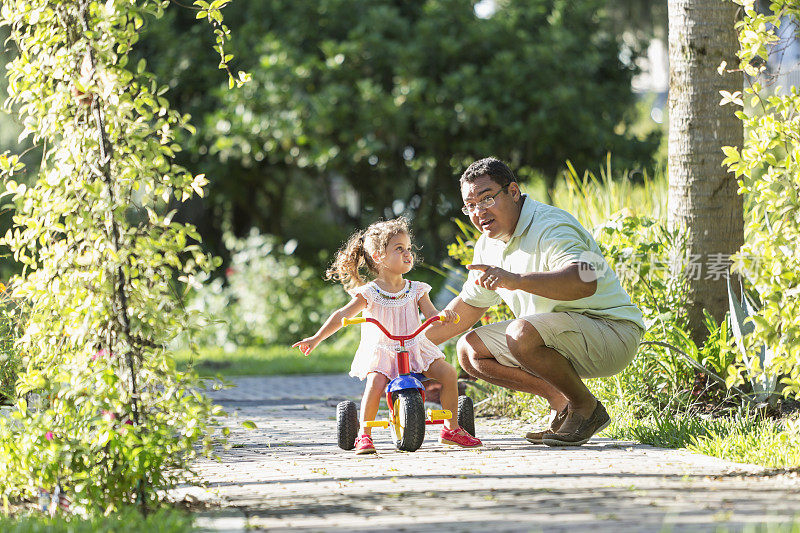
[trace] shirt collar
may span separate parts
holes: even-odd
[[[535,210],[536,210],[535,201],[530,198],[527,194],[522,194],[523,203],[517,225],[512,235],[512,238],[521,236],[528,228],[532,222]]]
[[[527,194],[522,194],[523,203],[515,229],[507,243],[499,239],[495,239],[483,236],[487,239],[487,244],[508,250],[514,243],[516,238],[521,236],[529,227],[533,220],[537,202],[530,198]]]

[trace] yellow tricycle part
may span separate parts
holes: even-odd
[[[457,313],[453,322],[454,324],[458,324],[460,321],[460,317]],[[440,313],[438,316],[442,319],[440,320],[444,320],[445,316],[445,314],[444,313]]]
[[[432,421],[439,420],[447,420],[452,418],[452,412],[449,410],[439,410],[427,409],[427,415],[428,419]]]
[[[374,421],[369,421],[365,422],[364,427],[370,427],[368,428],[377,427],[386,428],[390,425],[388,420],[376,420]]]
[[[362,317],[357,317],[353,318],[346,318],[342,319],[342,325],[343,327],[354,324],[358,324],[366,322],[366,318]]]

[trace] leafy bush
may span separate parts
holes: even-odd
[[[280,245],[275,237],[261,234],[254,228],[246,238],[238,239],[228,232],[223,239],[231,255],[231,262],[224,277],[208,280],[192,294],[188,306],[198,324],[199,330],[192,340],[195,345],[220,347],[228,351],[244,346],[261,346],[275,343],[290,344],[318,329],[332,310],[344,304],[349,297],[340,287],[325,283],[316,271],[303,265],[292,255],[297,242],[291,241],[285,245]]]
[[[10,295],[10,289],[0,283],[0,405],[11,405],[16,399],[16,381],[22,365],[21,357],[16,344],[22,334],[21,325],[24,321],[24,306]]]
[[[7,25],[19,55],[7,66],[9,82],[7,108],[17,112],[24,129],[21,136],[45,147],[35,183],[30,188],[13,180],[24,170],[18,156],[0,154],[0,171],[14,206],[14,227],[1,239],[24,268],[13,284],[13,297],[26,303],[22,335],[16,345],[23,359],[14,412],[0,419],[0,490],[5,498],[23,498],[61,486],[76,507],[90,514],[110,512],[133,502],[147,510],[171,487],[190,476],[189,465],[197,453],[210,452],[209,419],[222,411],[201,394],[197,376],[176,371],[174,360],[165,350],[166,343],[185,328],[186,316],[176,296],[175,281],[190,285],[217,263],[191,241],[200,239],[194,227],[174,222],[168,203],[203,195],[204,176],[193,176],[174,163],[176,129],[190,128],[186,117],[168,108],[163,92],[143,63],[128,65],[128,53],[139,37],[138,30],[148,18],[160,16],[169,2],[158,0],[135,2],[52,2],[44,0],[5,0],[0,11],[0,25]],[[218,51],[225,34],[219,10],[228,0],[219,0],[202,11],[218,30]]]
[[[783,394],[797,397],[800,392],[800,253],[800,218],[796,217],[800,209],[800,124],[797,119],[800,97],[796,86],[784,91],[777,87],[767,87],[762,82],[766,77],[766,63],[772,51],[781,49],[782,43],[776,33],[781,26],[800,17],[800,6],[795,2],[780,0],[770,3],[770,12],[756,9],[753,0],[735,0],[744,7],[744,18],[736,24],[740,40],[739,66],[754,81],[741,93],[723,94],[722,104],[730,103],[743,108],[735,112],[743,122],[747,133],[742,148],[724,147],[726,158],[724,162],[739,180],[741,193],[747,197],[749,207],[746,217],[746,242],[735,258],[735,267],[754,285],[763,306],[751,319],[755,329],[747,338],[749,353],[746,370],[749,375],[770,374],[783,375]],[[769,346],[771,358],[763,361],[757,356],[763,346]],[[748,377],[744,374],[737,382],[743,383]]]
[[[658,221],[646,216],[638,216],[622,211],[605,224],[595,228],[594,234],[599,246],[610,266],[617,274],[623,287],[643,313],[646,330],[643,340],[662,342],[683,346],[690,341],[686,334],[687,320],[684,297],[684,279],[680,260],[685,249],[682,231],[667,229],[665,220]],[[644,344],[629,366],[619,375],[602,379],[594,386],[607,388],[624,398],[637,398],[643,403],[649,403],[660,409],[686,402],[695,372],[679,355],[662,346]]]

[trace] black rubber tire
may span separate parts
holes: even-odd
[[[460,427],[474,437],[475,435],[475,431],[474,412],[472,399],[466,395],[458,397],[458,408],[457,421]]]
[[[425,436],[426,418],[424,404],[419,389],[404,389],[394,393],[392,398],[395,408],[395,416],[402,427],[402,434],[398,435],[396,426],[392,428],[393,436],[397,449],[414,453],[422,444]]]
[[[337,406],[337,424],[338,446],[344,450],[352,450],[355,446],[355,441],[358,436],[359,424],[357,408],[356,404],[351,401],[342,401]]]

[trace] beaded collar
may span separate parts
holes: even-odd
[[[410,293],[411,289],[411,284],[410,280],[406,280],[406,285],[405,289],[397,293],[387,293],[383,291],[378,287],[377,283],[374,283],[374,287],[380,296],[386,299],[391,300],[395,300],[399,299],[404,298]]]

